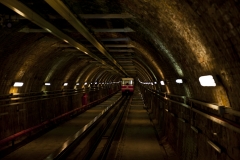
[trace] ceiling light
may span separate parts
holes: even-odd
[[[52,84],[50,83],[45,83],[45,86],[50,86]]]
[[[24,83],[22,82],[15,82],[13,86],[16,87],[22,87]]]
[[[181,79],[176,79],[176,83],[180,83],[178,84],[183,83],[183,80]]]
[[[160,81],[161,85],[165,85],[165,82],[164,81]]]
[[[79,84],[80,83],[76,83],[77,87]]]
[[[68,84],[69,83],[64,83],[63,86],[67,86]]]
[[[207,76],[203,76],[199,77],[199,81],[201,85],[201,86],[205,86],[209,87],[212,86],[216,86],[215,80],[214,79],[212,75],[205,75]]]

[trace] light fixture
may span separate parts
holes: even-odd
[[[199,77],[199,81],[201,85],[202,86],[211,87],[212,86],[216,86],[215,80],[214,79],[212,75],[205,75],[207,76],[203,76]]]
[[[217,152],[221,153],[222,152],[221,148],[211,141],[209,140],[207,141],[210,146],[214,148]]]
[[[87,82],[85,82],[84,85],[87,85]]]
[[[199,131],[196,127],[192,126],[191,127],[191,128],[194,132],[199,133]]]
[[[51,33],[52,31],[50,29],[46,28],[45,29],[45,30]]]
[[[14,85],[12,86],[17,87],[22,87],[24,83],[22,82],[14,82]]]
[[[154,82],[154,84],[157,84],[157,82]]]
[[[97,82],[94,83],[97,84]]]
[[[165,82],[164,81],[160,81],[161,85],[165,85]]]
[[[45,83],[45,86],[50,86],[52,84],[50,83]]]
[[[176,79],[176,83],[180,83],[179,84],[183,83],[183,80],[181,79]]]
[[[68,41],[64,39],[63,41],[67,43],[70,43]]]
[[[64,83],[63,86],[67,86],[68,84],[69,83]]]
[[[76,83],[77,87],[79,84],[80,83]]]

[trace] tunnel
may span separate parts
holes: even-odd
[[[121,77],[132,77],[143,96],[144,102],[155,127],[161,143],[167,144],[170,149],[180,160],[237,160],[240,156],[240,82],[240,62],[240,0],[209,0],[205,1],[193,0],[91,0],[0,0],[0,133],[0,140],[1,148],[5,149],[19,143],[31,135],[37,134],[48,127],[48,122],[57,117],[57,123],[69,118],[74,113],[80,111],[83,106],[91,104],[95,101],[109,96],[120,90]]]

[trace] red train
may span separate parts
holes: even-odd
[[[122,94],[123,95],[132,95],[134,91],[134,78],[122,78],[121,86]]]

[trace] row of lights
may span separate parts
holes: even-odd
[[[211,75],[205,75],[207,76],[203,76],[199,77],[199,81],[201,85],[202,86],[209,87],[213,86],[212,87],[216,86],[215,78]],[[147,84],[150,85],[148,84],[154,85],[152,84],[157,84],[157,82],[141,82],[139,79],[139,82],[143,84]],[[176,83],[180,84],[184,82],[183,81],[182,79],[176,79]],[[165,85],[165,81],[161,80],[163,81],[160,81],[160,83],[161,85]]]
[[[24,83],[22,82],[14,82],[13,86],[16,87],[22,87]],[[98,83],[101,84],[108,84],[117,83],[121,83],[119,82],[111,82],[109,83]],[[43,84],[46,86],[50,86],[51,84],[52,83],[47,83],[49,82]],[[63,83],[63,86],[68,86],[68,83]],[[83,84],[85,85],[89,84],[86,82]],[[79,86],[79,83],[76,83],[76,86]],[[96,81],[94,84],[98,84]],[[94,83],[89,83],[91,84],[92,84]]]
[[[139,79],[139,82],[143,84],[146,84],[151,85],[149,84],[153,85],[158,83],[156,82],[141,82]],[[183,83],[183,80],[182,79],[178,79],[177,78],[176,83],[180,83],[178,84]],[[162,85],[165,85],[165,81],[160,81],[161,86]]]

